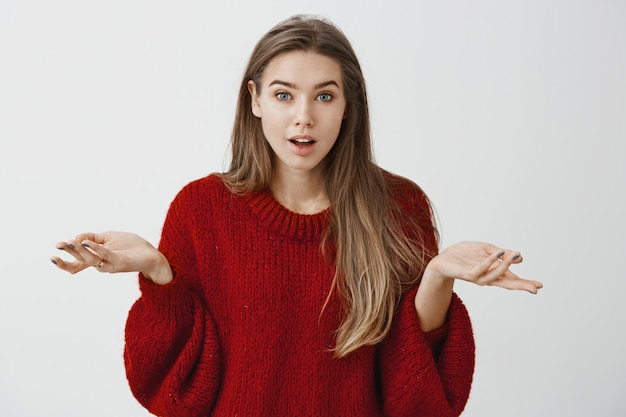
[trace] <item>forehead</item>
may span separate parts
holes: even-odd
[[[342,70],[338,61],[333,58],[311,51],[290,51],[278,55],[271,60],[263,72],[262,81],[265,84],[269,84],[276,80],[285,81],[303,87],[320,84],[329,81],[335,81],[340,87],[342,84]]]

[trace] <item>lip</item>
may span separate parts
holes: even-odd
[[[305,139],[313,142],[317,142],[317,140],[315,137],[308,135],[295,135],[287,139],[290,141],[291,141],[299,139]]]
[[[306,157],[312,155],[315,151],[315,145],[317,141],[315,137],[308,135],[295,135],[288,139],[288,144],[289,148],[293,154],[299,157]],[[296,142],[299,139],[303,139],[310,142],[300,143]]]

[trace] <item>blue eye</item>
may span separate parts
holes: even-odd
[[[320,93],[322,94],[318,95],[318,99],[322,102],[327,102],[331,101],[333,97],[331,94],[327,93]]]
[[[290,94],[289,94],[285,92],[280,92],[276,94],[276,97],[281,101],[286,101],[290,99],[291,98]]]

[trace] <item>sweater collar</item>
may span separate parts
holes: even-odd
[[[258,218],[260,224],[278,234],[285,237],[298,240],[316,241],[320,241],[323,235],[330,223],[330,208],[315,214],[300,214],[291,211],[279,203],[268,190],[257,192],[253,192],[245,196],[250,206],[253,215]]]

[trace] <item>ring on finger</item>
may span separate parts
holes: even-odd
[[[94,265],[94,267],[99,268],[101,268],[102,267],[104,263],[104,259],[102,258],[100,258],[100,260],[98,264]]]

